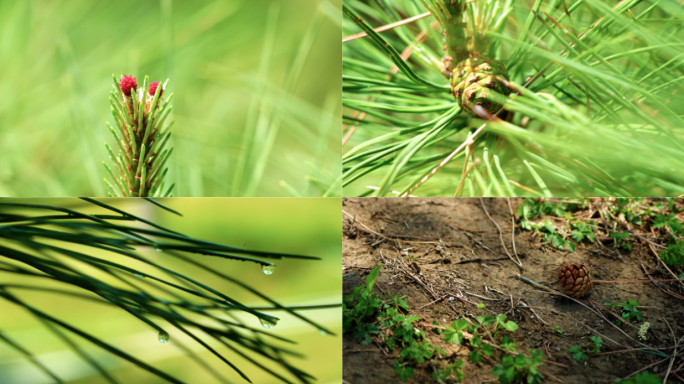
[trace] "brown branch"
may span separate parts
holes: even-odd
[[[518,267],[522,269],[522,264],[518,258],[517,260],[517,264],[516,262],[513,258],[508,251],[503,238],[503,231],[502,231],[500,226],[496,223],[490,215],[486,208],[486,207],[482,198],[479,198],[480,201],[483,209],[485,213],[490,220],[497,228],[499,232],[500,241],[503,248],[507,255]]]

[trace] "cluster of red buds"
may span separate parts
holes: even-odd
[[[107,181],[112,196],[128,196],[141,197],[170,195],[173,185],[163,194],[163,180],[167,170],[164,166],[173,149],[164,148],[171,135],[170,131],[173,121],[164,129],[164,124],[172,109],[170,102],[173,94],[165,100],[162,97],[167,83],[154,82],[150,83],[146,75],[140,90],[136,77],[124,75],[117,79],[113,77],[115,85],[110,98],[116,129],[107,123],[120,149],[118,157],[107,143],[105,144],[118,173],[118,178],[105,162],[105,166],[114,180],[114,184]]]

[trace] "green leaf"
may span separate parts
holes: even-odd
[[[587,359],[585,354],[581,352],[579,344],[571,347],[569,351],[574,359],[579,361],[583,361]]]
[[[572,239],[579,243],[580,242],[584,239],[584,234],[581,232],[576,230],[574,231],[573,231],[571,235]]]
[[[454,330],[454,328],[449,327],[444,331],[444,335],[443,340],[448,343],[450,342],[457,345],[461,345],[463,338],[462,332]]]
[[[506,321],[507,317],[505,314],[500,314],[498,315],[497,316],[497,324],[499,324],[508,331],[513,332],[518,329],[518,325],[515,322],[511,321]]]
[[[517,351],[517,345],[510,339],[506,336],[504,336],[501,341],[499,345],[502,348],[506,350]]]
[[[401,365],[398,361],[395,361],[394,366],[394,372],[399,374],[400,376],[400,380],[405,381],[410,378],[414,376],[414,369],[411,367],[405,367]]]
[[[461,318],[462,319],[455,320],[453,321],[452,326],[456,331],[462,331],[466,329],[470,324],[467,319]]]
[[[468,358],[469,361],[474,364],[477,364],[481,362],[482,358],[481,354],[480,349],[475,349],[469,353]]]
[[[627,232],[611,232],[610,235],[610,237],[616,240],[624,240],[629,238],[629,233]]]
[[[402,297],[398,296],[394,296],[393,298],[395,305],[399,306],[398,307],[402,308],[407,311],[409,310],[409,307],[407,303]]]
[[[566,243],[568,252],[575,252],[575,244],[571,242],[568,242]]]
[[[366,279],[366,286],[368,290],[368,291],[372,291],[372,289],[379,274],[380,270],[382,267],[382,265],[378,265],[377,267],[372,270],[369,274]]]
[[[487,356],[492,356],[494,353],[495,352],[494,347],[488,344],[483,344],[481,349],[483,354],[484,353]]]

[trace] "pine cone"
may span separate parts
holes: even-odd
[[[461,107],[466,110],[472,112],[475,105],[481,105],[484,109],[490,113],[494,113],[500,109],[501,105],[488,98],[493,91],[505,96],[509,96],[510,90],[495,77],[497,76],[507,79],[508,74],[503,64],[491,58],[472,57],[462,61],[457,64],[452,73],[450,84],[452,93]]]
[[[559,269],[558,274],[559,282],[564,291],[569,295],[575,298],[580,298],[588,294],[593,286],[590,277],[588,268],[585,265],[573,263],[573,264],[564,265]]]

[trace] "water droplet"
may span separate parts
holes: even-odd
[[[143,278],[146,277],[142,275],[137,273],[134,273],[133,275],[138,278]]]
[[[321,329],[320,331],[319,329],[319,332],[320,334],[326,336],[324,335],[328,335],[328,331],[327,333],[326,331]]]
[[[162,249],[158,248],[156,248],[154,249],[158,252],[162,252]]]
[[[259,318],[260,322],[264,328],[269,329],[275,327],[277,323],[278,319],[273,318],[267,319]]]
[[[275,265],[262,265],[262,272],[266,275],[272,275],[275,269]]]
[[[160,331],[158,335],[158,339],[160,343],[165,344],[169,342],[170,337],[168,333],[162,330],[163,331]]]

